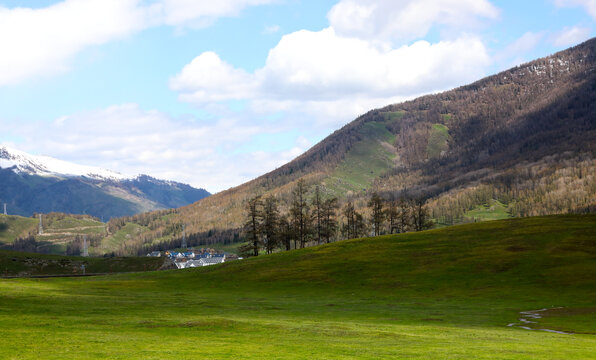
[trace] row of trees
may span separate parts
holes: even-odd
[[[280,210],[278,200],[272,196],[264,198],[258,194],[247,201],[246,206],[247,219],[244,225],[246,238],[250,243],[241,249],[241,253],[257,256],[262,246],[268,254],[278,248],[290,250],[293,242],[295,248],[304,248],[309,241],[316,241],[318,245],[324,242],[329,243],[335,236],[337,229],[337,211],[339,207],[337,197],[324,199],[317,185],[313,197],[309,200],[307,195],[309,190],[304,180],[299,180],[291,195],[289,212],[282,214]]]
[[[323,197],[319,186],[315,186],[313,194],[309,197],[309,189],[304,180],[300,179],[292,192],[288,211],[283,214],[280,210],[280,204],[272,194],[266,197],[256,195],[246,201],[246,220],[244,224],[244,232],[248,243],[240,247],[240,253],[245,256],[258,256],[261,248],[270,253],[277,249],[288,250],[305,247],[309,243],[323,244],[340,239],[348,239],[371,235],[379,235],[389,233],[400,233],[410,231],[418,231],[430,228],[432,224],[423,199],[388,201],[376,193],[372,194],[368,203],[369,218],[357,210],[353,202],[349,200],[341,209],[337,197]]]

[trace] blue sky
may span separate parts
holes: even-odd
[[[491,1],[485,0],[348,0],[321,1],[279,0],[222,0],[215,2],[184,0],[67,0],[63,1],[0,1],[0,143],[36,154],[43,154],[87,165],[101,166],[127,174],[147,173],[154,176],[185,182],[215,192],[245,182],[294,158],[327,135],[369,109],[462,85],[515,65],[561,50],[595,36],[596,0]]]

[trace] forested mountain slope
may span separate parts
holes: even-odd
[[[370,111],[335,132],[293,161],[252,181],[168,213],[149,213],[117,220],[112,224],[116,229],[128,222],[142,224],[146,229],[127,243],[128,249],[157,241],[180,238],[180,233],[173,224],[186,223],[186,234],[198,241],[229,241],[238,235],[237,229],[242,225],[244,206],[247,199],[255,194],[275,195],[283,208],[287,207],[290,192],[300,178],[310,185],[319,184],[325,197],[336,196],[343,202],[349,199],[359,208],[364,208],[370,194],[375,190],[387,199],[406,197],[424,197],[434,218],[440,223],[449,224],[465,221],[468,214],[481,206],[498,206],[509,216],[521,216],[592,211],[596,205],[596,107],[595,38],[573,48],[524,64],[457,89]]]

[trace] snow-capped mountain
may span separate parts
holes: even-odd
[[[25,173],[30,175],[49,176],[81,176],[101,180],[123,180],[135,178],[117,172],[97,167],[81,165],[57,159],[47,156],[32,155],[27,153],[4,145],[0,145],[0,168],[11,168],[20,173]]]
[[[184,206],[210,195],[206,190],[193,188],[190,185],[157,179],[146,175],[130,176],[97,167],[76,164],[46,156],[33,155],[0,144],[0,203],[7,203],[10,214],[29,216],[37,212],[60,212],[91,215],[106,219],[113,217],[132,215],[140,212]]]

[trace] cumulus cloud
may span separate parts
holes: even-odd
[[[552,41],[555,46],[562,47],[568,47],[577,44],[590,38],[591,32],[590,28],[575,26],[573,27],[564,29],[553,36]]]
[[[0,86],[17,82],[28,77],[63,71],[67,65],[66,60],[86,46],[101,44],[126,35],[143,27],[145,13],[137,8],[135,0],[94,0],[84,1],[68,0],[46,8],[38,9],[19,8],[11,9],[0,7],[0,48],[2,52],[0,59]]]
[[[198,56],[169,81],[171,88],[180,92],[180,99],[203,107],[214,101],[237,100],[250,100],[254,112],[301,111],[333,118],[342,117],[344,121],[375,106],[385,105],[393,101],[407,98],[424,93],[446,89],[480,77],[484,72],[490,61],[486,48],[478,37],[464,36],[452,41],[443,41],[433,44],[426,41],[420,41],[394,49],[380,49],[370,42],[360,39],[340,36],[330,27],[316,32],[303,30],[283,36],[279,43],[270,51],[263,67],[251,73],[233,67],[223,61],[215,53],[207,52]]]
[[[460,28],[478,25],[480,19],[496,19],[500,11],[487,0],[341,0],[328,12],[328,18],[331,25],[340,35],[361,38],[371,40],[382,40],[387,41],[415,39],[425,35],[435,25],[443,25]]]
[[[580,6],[584,8],[588,13],[591,16],[596,19],[596,0],[555,0],[555,4],[560,7],[571,7]]]
[[[142,109],[137,104],[125,104],[61,117],[49,124],[13,124],[8,127],[10,133],[22,139],[16,148],[47,155],[85,165],[99,166],[131,175],[148,172],[155,177],[185,182],[198,187],[204,187],[213,192],[229,188],[282,165],[302,153],[310,146],[310,142],[296,135],[285,136],[294,139],[294,144],[289,143],[286,149],[275,151],[237,151],[240,147],[250,145],[256,135],[271,134],[284,135],[283,130],[268,128],[232,118],[205,123],[193,117],[185,118],[174,118],[162,112]]]
[[[0,49],[3,53],[0,57],[0,86],[16,83],[37,76],[44,76],[67,70],[73,56],[87,47],[102,44],[119,39],[152,26],[169,25],[177,27],[207,25],[219,17],[236,15],[245,7],[268,3],[273,0],[222,0],[215,2],[187,0],[160,0],[147,4],[140,0],[66,0],[47,7],[36,9],[22,7],[7,8],[0,5]]]
[[[145,111],[133,103],[62,117],[51,124],[39,126],[11,125],[10,133],[24,140],[25,150],[35,150],[70,161],[109,168],[126,173],[140,173],[150,169],[153,176],[183,181],[215,191],[236,185],[283,164],[307,149],[309,142],[288,134],[288,129],[300,124],[302,129],[320,128],[317,137],[373,108],[401,101],[425,93],[443,90],[474,80],[484,75],[491,60],[481,38],[456,31],[452,39],[434,42],[412,41],[435,25],[462,29],[460,24],[495,18],[499,12],[486,0],[352,1],[342,0],[329,13],[330,26],[320,31],[299,31],[285,35],[269,53],[262,67],[252,72],[235,67],[213,52],[201,53],[170,79],[169,88],[179,93],[180,99],[221,115],[217,122],[203,123],[194,118],[174,118],[158,111]],[[148,3],[137,0],[66,0],[58,4],[37,10],[0,8],[0,45],[7,56],[0,57],[0,86],[35,76],[63,70],[73,56],[85,48],[124,37],[151,26],[201,27],[222,16],[234,16],[245,7],[268,3],[272,0],[227,0],[212,4],[204,1],[178,0],[158,0]],[[291,141],[279,151],[239,151],[242,147],[251,148],[257,134],[285,134]],[[240,120],[234,112],[217,110],[237,100],[248,104]],[[283,112],[283,121],[266,121],[267,117]],[[260,142],[260,149],[268,147]]]
[[[255,78],[243,70],[235,68],[220,59],[216,53],[212,52],[205,52],[192,60],[192,62],[186,65],[179,74],[170,80],[170,87],[174,90],[184,92],[183,98],[187,100],[191,100],[199,102],[209,102],[226,100],[231,99],[244,99],[250,97],[256,87]]]

